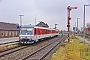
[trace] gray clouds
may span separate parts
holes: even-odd
[[[34,26],[35,13],[37,17],[37,23],[42,20],[43,21],[46,23],[49,23],[47,24],[52,25],[53,28],[54,26],[55,22],[56,23],[60,24],[58,26],[59,29],[63,29],[67,30],[67,26],[66,28],[67,22],[67,8],[66,10],[67,6],[71,5],[69,6],[78,6],[78,9],[76,10],[71,10],[71,19],[72,17],[71,24],[71,28],[74,24],[74,21],[75,23],[77,17],[80,17],[81,18],[79,22],[80,22],[79,27],[84,26],[82,25],[83,19],[83,5],[89,2],[85,0],[1,0],[0,5],[0,20],[2,21],[19,23],[19,16],[17,15],[22,14],[24,14],[23,20],[23,24],[33,24]],[[89,20],[90,18],[89,19],[90,15],[90,7],[86,7],[86,15],[87,19],[86,17],[87,21],[85,22],[90,22]]]

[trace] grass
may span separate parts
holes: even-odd
[[[52,55],[51,60],[90,60],[90,45],[89,45],[85,43],[84,43],[78,39],[73,36],[71,36],[71,42],[70,43],[66,43],[66,45],[59,46],[61,47]],[[65,43],[65,42],[64,41],[64,43]]]

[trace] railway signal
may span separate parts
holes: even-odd
[[[70,29],[70,19],[71,21],[70,15],[70,11],[73,9],[77,9],[77,7],[72,7],[68,6],[67,8],[68,14],[68,25],[67,23],[68,31],[68,43],[70,39],[69,35]]]

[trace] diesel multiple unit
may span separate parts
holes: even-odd
[[[48,28],[35,26],[29,25],[23,25],[22,27],[21,25],[20,31],[19,40],[20,44],[31,44],[37,42],[42,39],[49,38],[56,36],[58,36],[59,33],[57,29]]]

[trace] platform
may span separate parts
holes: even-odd
[[[19,39],[19,37],[12,37],[10,38],[0,38],[0,44],[11,42],[18,41]]]

